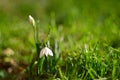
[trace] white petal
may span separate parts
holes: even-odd
[[[53,53],[50,49],[49,54],[51,56],[53,56]]]
[[[40,58],[44,56],[45,54],[45,49],[43,48],[40,53]]]
[[[47,50],[47,48],[45,54],[47,57],[49,53]]]
[[[53,52],[48,48],[47,47],[48,55],[53,56]]]

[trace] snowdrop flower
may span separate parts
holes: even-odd
[[[34,19],[30,14],[29,17],[29,22],[34,26],[36,26],[36,24]]]
[[[43,48],[40,52],[40,58],[42,58],[45,54],[46,58],[49,54],[49,56],[53,56],[53,52],[47,47]]]

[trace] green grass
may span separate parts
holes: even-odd
[[[119,5],[114,6],[116,2],[118,5],[117,0],[112,4],[110,1],[106,6],[105,3],[101,1],[95,2],[91,2],[91,5],[86,2],[78,2],[80,3],[72,2],[70,0],[69,5],[64,5],[63,7],[58,3],[53,0],[54,2],[52,6],[50,2],[49,5],[43,11],[47,10],[49,12],[45,12],[45,14],[41,16],[37,14],[40,12],[38,11],[35,17],[39,16],[39,17],[34,19],[38,19],[40,18],[40,22],[38,23],[39,31],[39,42],[40,40],[43,44],[44,43],[50,30],[49,40],[50,44],[49,48],[53,51],[54,55],[53,57],[49,57],[47,62],[43,63],[43,69],[39,76],[39,78],[37,79],[36,66],[38,66],[34,63],[32,71],[33,73],[33,79],[38,80],[40,79],[59,80],[83,80],[100,79],[100,80],[104,79],[113,80],[120,79],[120,61],[119,63],[120,57],[120,28],[119,11],[117,11]],[[34,34],[33,29],[29,23],[27,17],[28,17],[27,12],[19,13],[19,18],[18,16],[14,16],[11,14],[5,13],[4,15],[4,10],[2,14],[0,12],[2,21],[0,21],[0,65],[2,65],[0,68],[0,79],[4,80],[6,79],[10,79],[12,80],[21,78],[24,79],[29,79],[29,74],[28,67],[30,66],[30,62],[36,58],[36,49],[34,39]],[[9,56],[5,54],[5,49],[6,51],[8,47],[9,48],[15,53],[13,55]],[[62,12],[64,12],[64,7],[70,10],[66,10],[65,14],[66,15],[62,17]],[[10,67],[12,70],[12,72],[7,71]],[[59,6],[58,10],[53,6]],[[49,65],[46,70],[46,63]],[[12,59],[15,63],[10,62]],[[76,3],[76,7],[72,6]],[[101,5],[102,4],[106,7],[102,7]],[[65,1],[61,1],[62,4]],[[59,4],[60,5],[56,5],[54,3]],[[17,66],[13,65],[17,63]],[[53,9],[55,11],[50,11]],[[33,10],[34,8],[31,7]]]

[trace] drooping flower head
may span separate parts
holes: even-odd
[[[53,56],[53,52],[51,51],[52,50],[47,47],[46,47],[44,48],[40,51],[40,58],[42,58],[45,54],[46,58],[49,54],[49,56]]]

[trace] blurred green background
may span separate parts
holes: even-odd
[[[73,51],[82,46],[85,44],[92,44],[98,41],[98,42],[107,44],[107,45],[119,50],[120,48],[120,9],[119,11],[120,5],[120,0],[0,0],[0,65],[2,65],[0,68],[0,79],[4,79],[6,77],[10,77],[10,75],[15,75],[16,78],[16,74],[28,66],[30,56],[29,55],[33,53],[35,53],[35,46],[34,42],[33,31],[31,25],[29,24],[28,17],[30,15],[32,15],[38,23],[40,33],[39,35],[40,40],[44,39],[48,33],[50,24],[51,25],[56,25],[56,31],[53,30],[53,37],[61,41],[60,46],[61,53],[66,53],[72,51]],[[11,65],[13,66],[18,65],[21,67],[19,69],[17,66],[17,70],[14,71],[11,67]]]
[[[83,1],[79,0],[54,0],[34,0],[36,1],[30,0],[5,0],[1,0],[0,5],[0,49],[3,49],[9,46],[15,48],[19,48],[20,45],[20,49],[26,47],[26,49],[30,45],[27,40],[30,38],[30,42],[32,42],[33,43],[31,39],[32,37],[30,36],[33,36],[32,29],[29,24],[28,19],[28,15],[32,15],[36,20],[38,22],[39,22],[38,26],[40,27],[40,31],[41,31],[45,32],[43,28],[47,28],[45,30],[47,30],[48,26],[54,21],[57,26],[63,25],[65,29],[66,26],[68,29],[73,26],[75,26],[78,28],[76,29],[73,27],[74,29],[71,28],[71,30],[64,29],[63,32],[67,35],[66,33],[69,33],[74,32],[72,33],[77,34],[76,37],[78,36],[78,40],[80,38],[83,33],[83,35],[87,34],[94,33],[96,37],[100,37],[104,39],[104,37],[105,35],[108,39],[111,38],[116,40],[117,39],[118,40],[117,42],[119,43],[119,39],[118,39],[120,35],[119,33],[120,25],[120,10],[119,12],[120,4],[119,6],[120,2],[119,0],[105,0],[107,1],[101,0],[98,1],[94,0],[90,0],[92,1],[86,0]],[[115,44],[114,46],[120,46],[120,45],[116,43]],[[21,40],[22,38],[22,42]]]

